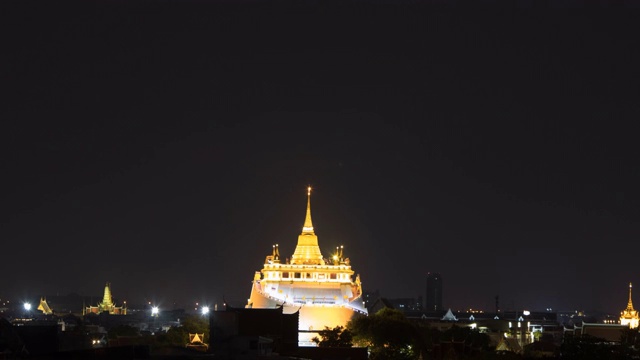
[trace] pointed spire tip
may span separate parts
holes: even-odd
[[[307,195],[308,197],[306,214],[305,221],[303,227],[303,233],[313,233],[313,227],[311,218],[310,201],[311,186],[308,186],[307,191]]]

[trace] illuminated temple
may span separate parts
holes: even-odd
[[[103,299],[97,306],[88,306],[83,309],[83,315],[93,313],[97,314],[106,313],[113,315],[126,315],[127,310],[125,301],[125,306],[116,306],[113,301],[111,291],[110,284],[108,281],[105,286],[104,292]]]
[[[625,325],[629,325],[630,328],[634,329],[638,328],[639,322],[639,316],[638,311],[634,310],[632,302],[632,285],[630,282],[629,287],[629,296],[627,308],[621,312],[620,324]]]
[[[311,218],[310,201],[311,188],[308,188],[306,218],[293,255],[290,260],[281,261],[278,245],[273,245],[272,254],[265,257],[263,269],[255,272],[250,296],[246,308],[274,308],[282,306],[284,313],[293,313],[299,310],[299,343],[311,345],[310,339],[326,326],[332,328],[339,325],[344,326],[356,313],[367,314],[362,297],[362,288],[359,275],[352,279],[354,272],[351,268],[349,259],[343,257],[343,246],[339,247],[330,259],[324,258],[318,244],[318,238],[314,231]]]

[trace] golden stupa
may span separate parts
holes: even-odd
[[[92,313],[96,314],[107,313],[111,315],[126,315],[127,312],[126,303],[125,301],[125,306],[116,306],[112,298],[111,287],[110,281],[105,284],[103,299],[97,306],[90,306],[83,308],[83,315],[91,314]]]
[[[368,315],[362,299],[362,285],[358,274],[353,280],[354,272],[351,267],[349,258],[343,258],[343,246],[338,247],[330,260],[324,258],[320,250],[312,222],[310,201],[311,188],[307,188],[307,205],[305,221],[294,252],[290,260],[281,261],[278,245],[273,245],[272,254],[265,257],[263,269],[255,272],[250,296],[246,308],[274,308],[282,306],[284,313],[293,313],[299,310],[299,345],[312,345],[311,338],[326,326],[332,328],[339,325],[344,326],[356,313]]]

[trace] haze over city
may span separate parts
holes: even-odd
[[[427,272],[442,273],[445,308],[494,310],[497,294],[503,309],[621,311],[626,306],[629,282],[640,282],[636,258],[640,247],[640,203],[637,136],[639,47],[635,12],[612,7],[601,10],[578,8],[536,10],[526,7],[514,13],[484,9],[469,11],[377,5],[366,11],[354,2],[325,4],[321,11],[310,11],[306,2],[295,11],[280,12],[277,5],[259,2],[244,7],[227,2],[71,2],[58,5],[9,1],[0,12],[3,28],[11,30],[2,59],[4,103],[0,111],[2,164],[0,295],[21,298],[73,293],[99,296],[108,280],[116,298],[137,304],[149,301],[174,308],[197,302],[245,304],[254,274],[277,243],[283,257],[291,256],[304,221],[307,186],[312,186],[312,214],[319,245],[325,257],[341,244],[365,290],[392,298],[424,296]]]

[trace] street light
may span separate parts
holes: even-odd
[[[202,315],[206,315],[208,314],[210,310],[208,306],[204,306],[203,308],[202,306],[201,312],[202,310]]]
[[[157,306],[153,306],[155,307],[152,307],[151,312],[152,316],[156,316],[157,317],[159,313],[159,308]]]
[[[24,306],[23,304],[25,310],[28,311],[32,310],[31,309],[31,304],[27,302],[28,303],[24,303]]]

